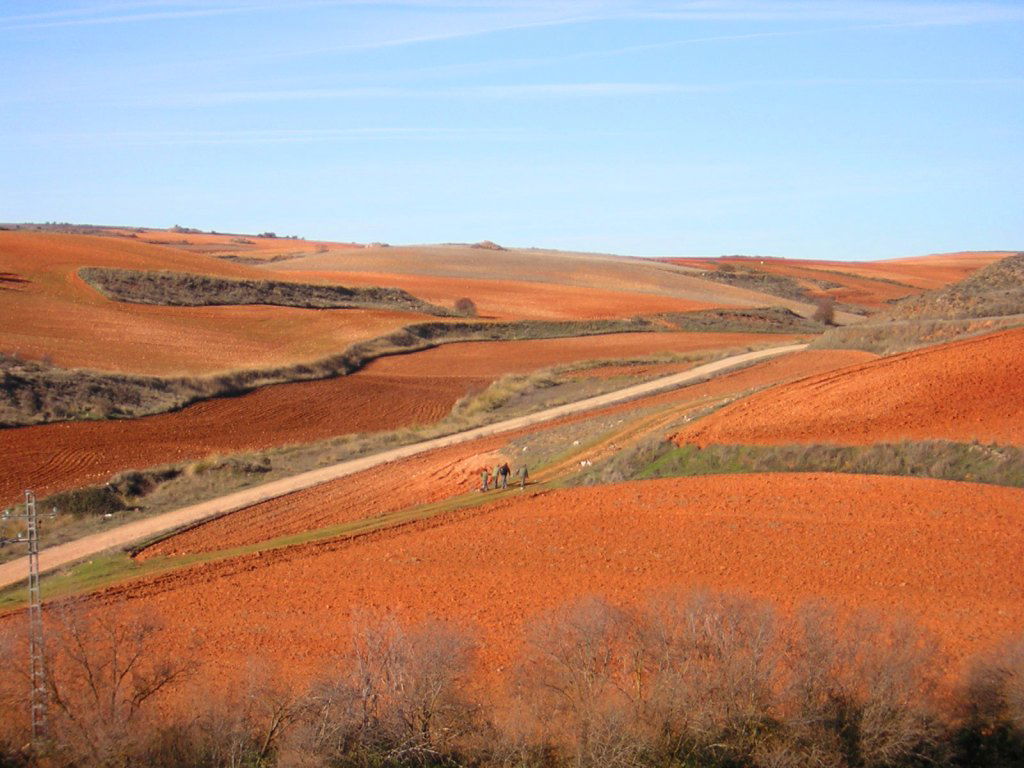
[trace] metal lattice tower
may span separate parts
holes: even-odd
[[[45,666],[45,652],[42,615],[42,605],[39,581],[39,525],[35,497],[32,491],[25,490],[25,516],[27,521],[29,576],[28,586],[29,596],[29,629],[31,696],[31,721],[33,742],[37,743],[46,736],[47,707],[47,692]]]

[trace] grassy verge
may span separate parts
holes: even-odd
[[[79,276],[108,299],[122,302],[169,306],[265,305],[317,309],[357,308],[407,311],[446,317],[457,314],[450,310],[424,301],[401,289],[377,287],[346,287],[337,285],[309,284],[267,280],[229,279],[205,275],[164,271],[146,271],[92,267],[78,269]]]
[[[810,344],[811,349],[859,349],[885,356],[892,355],[924,347],[994,332],[1024,325],[1024,314],[1008,316],[966,319],[929,319],[882,322],[872,322],[838,328],[828,331]]]
[[[678,446],[661,437],[643,442],[582,474],[574,480],[574,484],[586,485],[663,477],[679,477],[718,474],[781,472],[828,472],[922,477],[1024,488],[1024,449],[999,444],[961,443],[941,440],[877,444],[866,446],[840,446],[824,444],[770,446],[748,445],[713,445],[702,448],[690,445]]]

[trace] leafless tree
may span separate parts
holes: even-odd
[[[548,724],[548,738],[568,743],[574,763],[579,766],[628,766],[634,764],[643,748],[642,739],[636,731],[635,707],[636,691],[644,686],[634,679],[635,636],[632,618],[603,600],[591,597],[556,610],[535,624],[528,639],[527,649],[516,680],[518,693],[531,709],[538,720]]]
[[[643,645],[650,683],[648,715],[661,738],[661,750],[681,758],[725,756],[745,757],[751,755],[774,710],[773,692],[779,672],[780,657],[773,610],[766,604],[735,596],[699,591],[688,596],[668,595],[654,601],[644,616]]]
[[[66,607],[58,612],[50,612],[57,619],[51,623],[47,640],[49,699],[53,733],[58,740],[56,748],[84,758],[93,766],[122,765],[144,731],[151,704],[162,691],[188,677],[196,667],[190,659],[168,659],[155,648],[154,640],[162,625],[154,617],[110,612],[90,612],[80,607]]]
[[[961,692],[964,745],[972,752],[968,759],[984,754],[988,760],[988,765],[1024,760],[1024,636],[1018,636],[1007,641],[991,651],[975,659],[972,663]]]
[[[858,612],[844,619],[825,606],[806,606],[800,616],[797,642],[789,654],[792,670],[789,692],[792,707],[790,724],[794,733],[821,752],[841,756],[849,764],[871,768],[904,764],[916,760],[931,760],[937,756],[941,733],[934,702],[940,663],[934,638],[906,620],[884,620],[870,612]]]
[[[456,313],[466,317],[476,317],[478,313],[477,306],[473,300],[467,297],[463,297],[455,300],[454,307]]]
[[[339,755],[361,752],[382,755],[393,762],[425,761],[449,752],[474,725],[476,708],[465,695],[475,644],[465,632],[441,621],[429,621],[411,629],[403,628],[394,617],[358,617],[350,652],[344,657],[335,676],[315,688],[312,698],[311,718],[306,718],[306,734],[317,752]]]
[[[835,313],[835,300],[830,296],[825,296],[818,298],[815,302],[815,310],[811,319],[826,325],[834,325],[835,321],[834,317]]]

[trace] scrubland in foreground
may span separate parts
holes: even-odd
[[[385,613],[367,611],[355,619],[350,642],[306,684],[295,684],[266,654],[248,666],[238,686],[227,691],[210,685],[210,666],[189,655],[164,658],[153,642],[161,624],[150,617],[94,616],[68,605],[52,618],[48,658],[49,738],[31,750],[15,748],[28,740],[21,676],[0,679],[0,703],[10,714],[0,726],[0,760],[5,765],[80,766],[190,766],[490,766],[607,768],[832,766],[836,768],[898,768],[916,766],[1007,766],[1024,758],[1024,637],[976,657],[962,676],[949,677],[932,638],[910,622],[861,611],[844,614],[821,602],[808,602],[792,614],[780,615],[768,603],[726,593],[669,590],[638,606],[622,608],[594,596],[556,606],[526,627],[520,652],[499,675],[483,675],[477,663],[478,637],[457,624],[434,620],[408,625]],[[15,650],[25,639],[8,633],[0,649],[6,670],[23,669]]]

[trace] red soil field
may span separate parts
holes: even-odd
[[[176,412],[133,420],[74,422],[0,430],[0,450],[6,458],[0,469],[0,505],[14,502],[24,488],[32,488],[40,495],[103,482],[119,471],[201,458],[213,454],[227,454],[314,441],[344,434],[395,429],[440,420],[469,388],[484,388],[488,380],[456,377],[424,379],[356,374],[348,377],[268,387],[243,396],[204,401]]]
[[[604,290],[591,287],[519,281],[514,278],[495,280],[425,276],[394,273],[314,271],[306,272],[286,272],[293,267],[286,262],[278,266],[294,280],[317,282],[328,280],[354,285],[386,285],[401,288],[429,302],[450,306],[459,298],[466,297],[473,299],[481,318],[503,320],[537,319],[544,320],[600,319],[666,312],[683,312],[722,307],[744,305],[724,298],[704,294],[698,299],[680,298],[649,293]]]
[[[243,509],[160,542],[143,553],[142,559],[159,555],[174,555],[225,549],[386,514],[419,504],[436,502],[476,488],[479,482],[478,469],[495,464],[498,450],[514,435],[508,434],[456,446],[395,462],[386,471],[374,470],[346,477],[311,489]],[[678,407],[678,413],[701,406],[715,398],[804,376],[873,358],[868,352],[846,351],[807,351],[776,359],[693,386],[595,412],[569,417],[524,432],[537,434],[553,427],[586,419],[598,414],[623,413],[653,405],[666,404]],[[590,457],[600,458],[599,449]]]
[[[787,343],[793,336],[757,334],[669,333],[661,334],[619,334],[555,340],[453,344],[413,354],[380,359],[354,375],[327,380],[272,386],[242,396],[204,401],[177,412],[131,420],[76,422],[0,430],[0,453],[6,457],[0,468],[0,503],[9,503],[26,487],[42,494],[102,482],[118,471],[198,458],[214,453],[230,453],[314,441],[347,433],[381,431],[437,421],[450,411],[457,400],[472,391],[480,390],[504,373],[529,371],[554,364],[609,357],[625,357],[674,351],[684,352]]]
[[[549,366],[589,360],[630,358],[672,353],[694,353],[740,349],[756,346],[781,346],[802,338],[789,334],[688,332],[668,333],[627,333],[580,337],[509,342],[478,342],[443,346],[417,353],[410,358],[397,356],[379,359],[369,367],[376,372],[397,375],[434,376],[451,375],[456,368],[460,375],[493,378],[504,373],[522,373]]]
[[[351,243],[331,243],[324,241],[312,241],[285,237],[267,238],[255,235],[176,232],[172,230],[134,229],[114,229],[109,231],[149,243],[167,245],[177,249],[208,253],[227,254],[264,258],[271,258],[278,255],[313,254],[323,249],[339,250],[361,248],[362,246]]]
[[[168,619],[160,650],[169,657],[189,651],[208,662],[213,679],[238,678],[251,657],[277,663],[297,680],[320,671],[332,656],[345,649],[354,614],[365,608],[391,611],[410,623],[437,616],[478,631],[484,669],[500,673],[516,655],[526,625],[539,614],[562,603],[595,593],[629,606],[667,589],[705,587],[767,598],[786,610],[805,599],[823,597],[845,608],[868,606],[915,619],[937,633],[954,662],[1024,628],[1024,570],[1014,567],[1024,549],[1024,490],[925,479],[816,474],[780,474],[672,479],[566,490],[537,495],[526,492],[487,506],[348,541],[327,542],[209,564],[112,588],[86,600],[97,610],[151,611]]]
[[[839,261],[735,258],[726,257],[711,259],[667,259],[670,263],[714,270],[725,263],[790,277],[802,281],[812,295],[825,293],[838,301],[881,310],[892,300],[939,288],[961,280],[981,268],[1013,252],[963,252],[874,262],[843,262]],[[819,280],[838,284],[843,287],[823,290],[808,280]]]
[[[164,269],[239,278],[268,279],[268,274],[255,268],[126,238],[6,231],[0,233],[0,272],[11,273],[26,282],[6,283],[0,294],[0,327],[4,328],[0,351],[33,359],[50,358],[56,365],[156,375],[196,374],[314,360],[343,351],[349,344],[427,317],[412,313],[370,310],[308,310],[267,306],[169,307],[129,304],[107,300],[78,277],[75,270],[85,265],[147,270]]]
[[[809,378],[760,394],[729,406],[675,435],[678,443],[754,443],[825,442],[858,444],[915,439],[976,440],[1024,444],[1024,366],[1024,329],[1016,329],[924,349]]]
[[[690,272],[656,260],[532,249],[487,250],[457,245],[425,246],[353,249],[298,258],[273,264],[272,269],[299,274],[328,276],[333,280],[393,284],[432,301],[449,304],[464,295],[475,301],[482,315],[495,317],[568,318],[603,317],[707,307],[784,305],[796,310],[807,306],[754,291],[698,279]]]
[[[962,280],[974,272],[992,263],[1015,253],[1015,251],[966,251],[964,252],[946,253],[862,263],[857,266],[858,273],[886,277],[921,286],[931,290]]]

